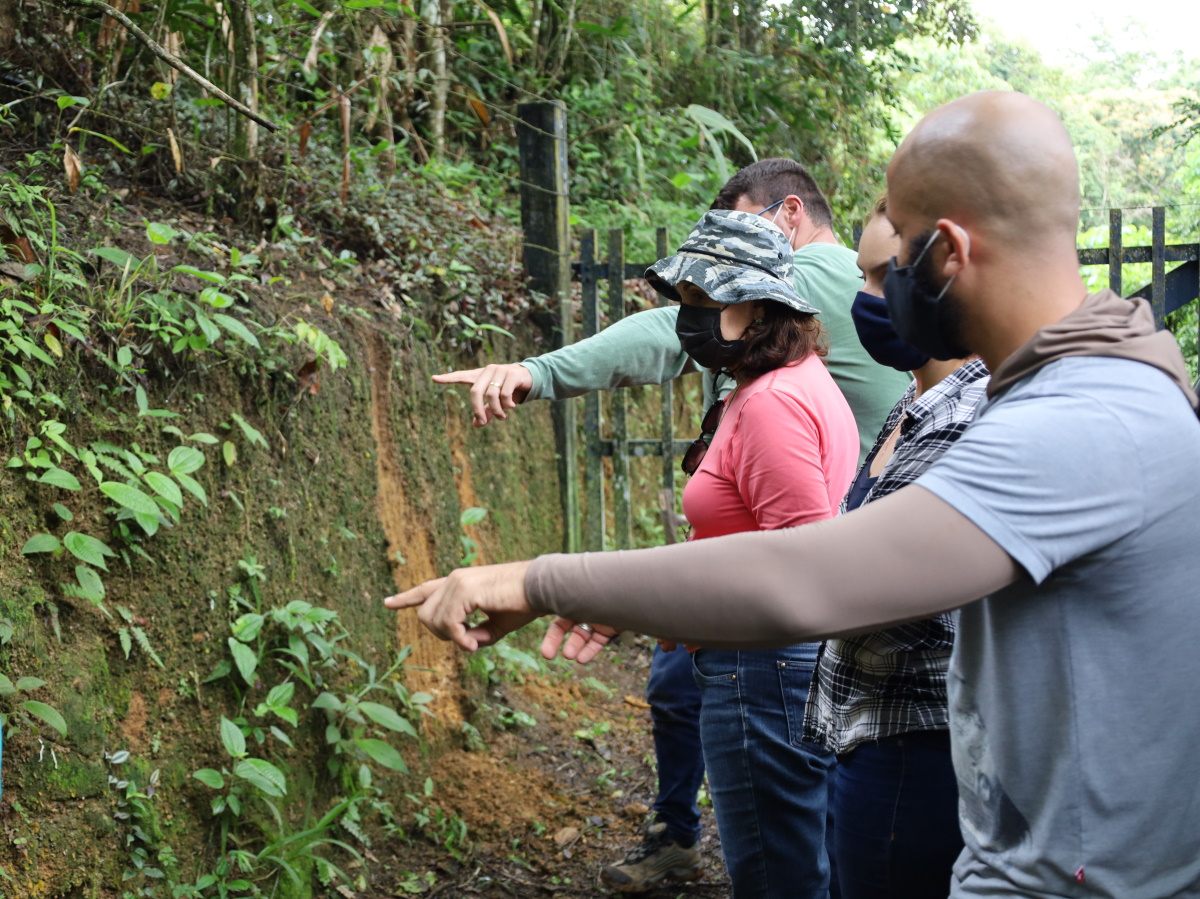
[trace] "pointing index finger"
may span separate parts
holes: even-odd
[[[439,578],[416,586],[408,590],[384,599],[385,606],[392,609],[399,609],[410,608],[422,605],[426,600],[444,584],[446,578]]]
[[[469,370],[458,370],[446,373],[436,374],[432,376],[432,380],[436,383],[443,384],[473,384],[477,378],[479,373],[483,369],[473,369]]]

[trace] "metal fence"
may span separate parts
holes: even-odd
[[[624,281],[641,277],[650,263],[631,263],[626,260],[624,232],[618,228],[609,232],[606,259],[599,259],[599,239],[595,228],[580,232],[580,260],[572,264],[568,229],[565,110],[557,103],[535,103],[521,106],[522,223],[525,230],[526,262],[534,287],[558,298],[555,346],[563,346],[573,341],[573,325],[569,281],[579,281],[582,291],[582,335],[585,339],[597,333],[602,316],[600,283],[604,281],[610,326],[625,315]],[[626,395],[623,389],[612,392],[608,437],[603,434],[600,395],[594,392],[584,398],[584,508],[580,527],[575,421],[571,400],[556,403],[555,424],[564,512],[564,549],[604,550],[607,546],[605,458],[611,458],[615,548],[632,546],[630,458],[650,456],[662,457],[662,488],[658,497],[668,541],[673,542],[674,500],[676,460],[693,441],[675,439],[673,424],[673,388],[669,383],[662,385],[660,434],[647,438],[631,437],[628,432]],[[1107,266],[1109,287],[1116,293],[1150,300],[1159,329],[1167,316],[1200,296],[1200,244],[1166,244],[1164,207],[1152,208],[1150,246],[1123,246],[1123,210],[1110,210],[1109,247],[1079,249],[1081,266]],[[1151,282],[1128,294],[1123,294],[1123,266],[1136,263],[1151,264]],[[671,252],[666,228],[658,228],[656,246],[658,259]],[[1168,272],[1168,263],[1181,263]]]

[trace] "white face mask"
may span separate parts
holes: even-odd
[[[779,203],[775,213],[771,220],[773,224],[776,224],[776,220],[779,213],[783,208],[783,202],[782,199]],[[796,249],[794,242],[794,238],[797,228],[794,227],[788,238],[789,245],[792,246],[793,250]],[[801,209],[803,209],[803,204],[801,201]]]

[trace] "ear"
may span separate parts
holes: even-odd
[[[780,221],[787,221],[787,225],[783,230],[787,231],[801,226],[806,215],[806,211],[802,200],[797,195],[788,195],[781,204]]]
[[[966,230],[952,220],[943,218],[937,221],[936,227],[942,234],[945,240],[946,257],[943,263],[942,274],[948,278],[959,274],[969,261],[971,244],[970,236]]]

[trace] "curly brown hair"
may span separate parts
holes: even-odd
[[[805,359],[810,355],[825,357],[828,351],[826,332],[814,314],[801,312],[780,302],[765,300],[763,319],[749,325],[743,335],[744,349],[740,359],[729,368],[740,381],[748,381],[774,370]]]

